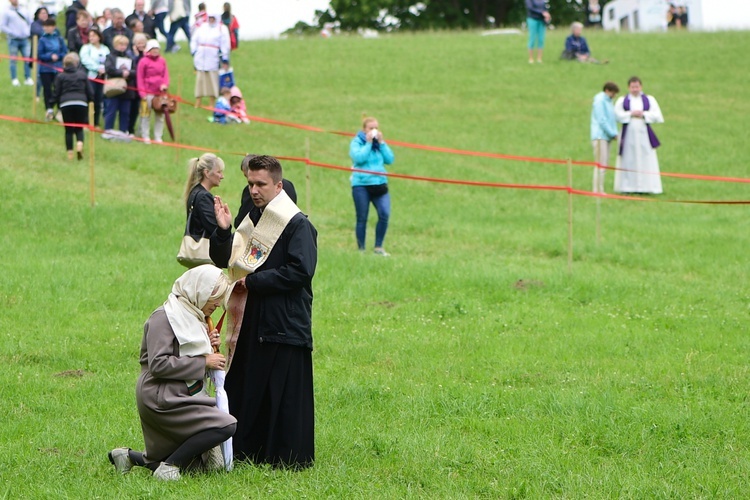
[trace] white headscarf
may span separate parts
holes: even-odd
[[[210,354],[212,350],[207,330],[207,323],[202,308],[212,299],[221,298],[224,303],[231,290],[231,283],[224,273],[218,267],[208,264],[190,269],[177,279],[167,300],[163,305],[169,322],[180,345],[180,356],[197,356]]]

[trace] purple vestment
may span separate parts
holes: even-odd
[[[660,142],[651,128],[650,124],[646,124],[650,145],[655,149],[660,146]],[[623,150],[623,146],[628,125],[627,123],[623,124],[623,125],[619,149],[619,156],[622,156]],[[648,111],[650,108],[650,102],[645,94],[641,94],[643,106],[643,111]],[[626,111],[630,111],[630,93],[624,97],[623,108]]]

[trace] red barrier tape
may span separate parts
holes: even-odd
[[[474,151],[435,146],[424,145],[394,140],[388,140],[389,144],[400,146],[405,148],[467,156],[551,164],[567,164],[568,160],[506,154]],[[248,118],[256,122],[282,126],[320,133],[328,133],[352,138],[355,134],[350,132],[327,130],[322,128],[290,122],[266,118],[248,114]],[[698,180],[737,183],[750,183],[750,178],[745,178],[664,172],[652,174],[668,177]],[[577,166],[596,167],[608,170],[629,171],[626,169],[601,165],[595,162],[585,161],[571,161],[570,163]],[[34,59],[0,54],[0,58],[5,58],[33,62],[51,67],[58,71],[62,71],[61,69]],[[195,106],[195,101],[189,101],[178,95],[166,94],[179,102],[191,106]],[[230,111],[216,109],[205,106],[198,107],[211,112],[230,114]],[[88,78],[92,81],[104,83],[104,79]],[[137,87],[126,87],[130,89],[141,93]]]
[[[300,162],[323,168],[349,172],[353,171],[402,179],[438,183],[484,187],[536,190],[561,191],[582,196],[639,201],[693,204],[733,205],[748,205],[750,201],[718,201],[686,200],[669,200],[610,194],[604,194],[574,189],[567,186],[515,184],[437,178],[394,173],[383,173],[312,161],[306,158],[283,156],[275,156],[281,160]],[[0,120],[24,123],[86,128],[95,133],[102,134],[104,130],[87,124],[47,122],[4,115],[0,115]],[[219,154],[221,150],[177,143],[164,143],[153,144],[173,148],[214,153]],[[322,129],[268,119],[262,119],[258,121],[277,124],[285,124],[307,130],[326,132]],[[568,160],[557,160],[540,158],[537,160],[550,163],[568,163]],[[592,162],[571,162],[572,164],[593,166],[598,164]],[[178,96],[174,96],[178,101],[191,105],[195,104]],[[346,132],[330,132],[338,135],[353,136],[354,134]],[[246,153],[231,152],[223,153],[245,157]],[[436,148],[445,152],[462,151],[445,148]],[[486,154],[464,151],[473,156],[483,156]],[[695,176],[708,180],[716,180],[710,176]],[[130,137],[133,141],[145,142],[142,138]],[[430,146],[411,145],[419,149],[426,149]],[[750,179],[737,179],[737,182],[750,182]],[[409,144],[396,141],[390,141],[391,144]],[[529,161],[529,157],[512,157]],[[675,176],[688,176],[692,174],[671,174]],[[199,106],[205,110],[215,111],[211,108]],[[0,58],[14,58],[0,54]],[[511,155],[499,155],[510,159]],[[15,58],[23,60],[26,58]]]
[[[547,158],[474,151],[418,144],[394,140],[388,140],[389,144],[413,149],[476,157],[483,157],[495,159],[564,165],[568,163],[568,160]],[[317,127],[261,117],[254,115],[247,115],[251,121],[294,128],[308,131],[326,133],[349,137],[357,135],[349,132],[327,130]],[[652,175],[697,180],[738,183],[750,183],[750,178],[745,178],[664,172],[659,172]],[[571,164],[576,166],[595,167],[615,171],[631,171],[626,169],[602,165],[596,162],[571,160]],[[195,103],[179,98],[182,102],[193,106]],[[215,111],[214,109],[206,106],[198,106],[208,111]]]
[[[567,186],[518,184],[462,180],[409,175],[405,174],[376,172],[349,167],[314,161],[307,158],[277,155],[276,159],[304,163],[309,165],[327,169],[349,172],[358,172],[408,180],[478,187],[502,188],[532,190],[563,191],[576,195],[609,199],[655,202],[691,204],[730,205],[750,205],[750,201],[713,201],[691,200],[671,200],[610,194],[604,194],[574,189]],[[47,122],[4,115],[0,115],[0,120],[11,121],[21,123],[79,127],[86,128],[100,135],[104,130],[86,124]],[[215,154],[222,153],[221,150],[177,143],[151,143],[154,145],[195,151],[210,152]],[[244,157],[247,153],[233,152],[222,152],[228,154]],[[141,138],[131,138],[131,140],[143,142]]]
[[[568,160],[474,151],[435,146],[424,145],[395,140],[388,140],[390,144],[412,149],[467,156],[509,160],[563,165],[568,163]],[[248,118],[256,122],[282,126],[320,133],[328,133],[348,137],[353,137],[355,133],[340,131],[328,130],[321,128],[297,123],[271,119],[248,114]],[[651,174],[669,177],[696,180],[737,183],[750,183],[750,178],[745,178],[665,172]],[[587,161],[576,161],[570,160],[571,164],[577,166],[596,167],[608,170],[630,171],[629,170],[610,166],[605,166],[595,162]],[[34,59],[0,54],[0,58],[5,58],[33,62],[51,67],[58,71],[62,71],[61,69]],[[195,106],[195,101],[189,101],[178,95],[166,94],[179,102],[191,106]],[[231,115],[231,111],[221,110],[204,106],[197,106],[212,113],[217,112]],[[90,80],[103,84],[105,80],[90,78]],[[137,87],[126,87],[130,89],[141,93]]]

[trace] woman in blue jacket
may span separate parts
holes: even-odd
[[[391,165],[394,160],[394,154],[383,138],[377,119],[369,117],[363,120],[363,129],[359,131],[351,142],[349,152],[355,171],[351,177],[352,192],[356,214],[356,225],[355,232],[359,250],[365,250],[366,227],[370,202],[375,208],[378,215],[378,221],[376,227],[374,253],[383,256],[390,255],[384,250],[383,243],[388,225],[390,214],[390,198],[387,181],[386,173],[385,165]],[[365,170],[369,172],[362,172],[356,170]]]

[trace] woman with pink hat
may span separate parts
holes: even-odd
[[[150,117],[152,113],[155,117],[154,124],[154,142],[161,144],[165,120],[163,113],[153,113],[152,103],[154,97],[166,91],[169,85],[169,75],[166,61],[160,54],[160,46],[157,40],[152,39],[147,42],[144,56],[139,63],[137,69],[137,75],[138,89],[142,99],[141,104],[141,136],[146,144],[150,143]]]

